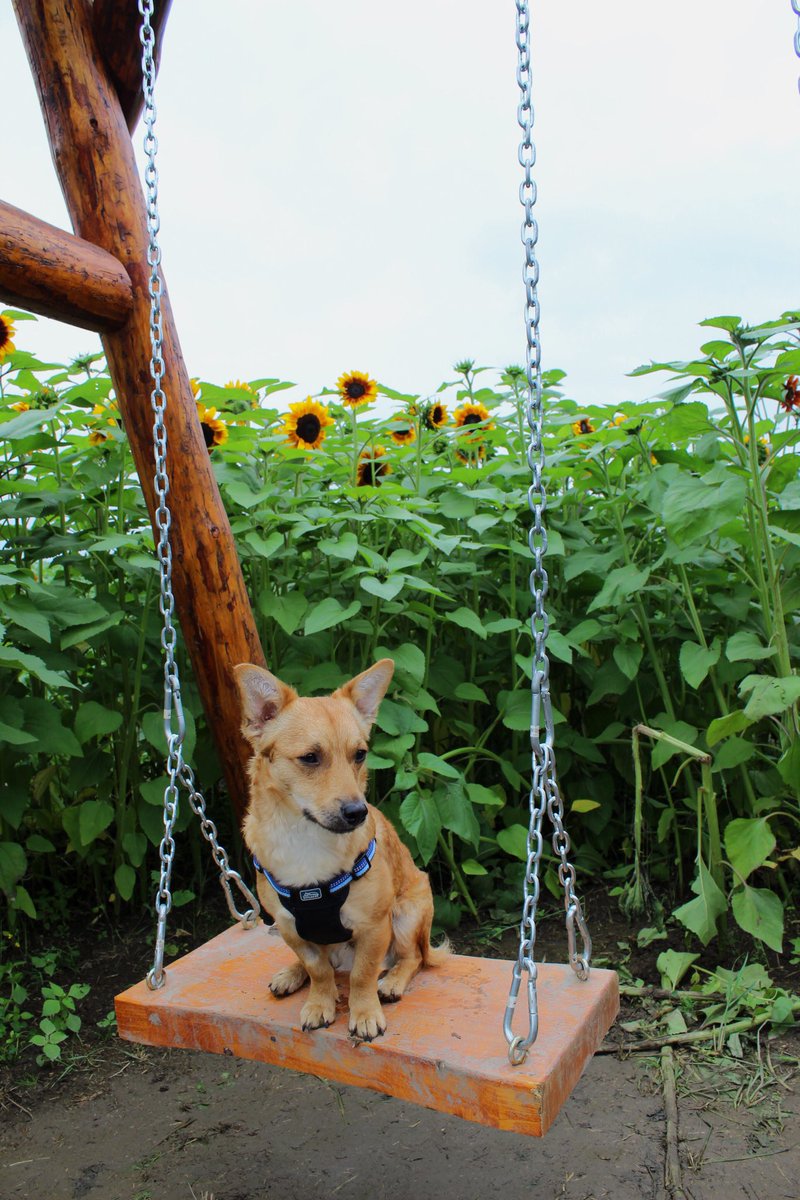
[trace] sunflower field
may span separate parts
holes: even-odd
[[[559,773],[581,892],[598,884],[614,891],[627,912],[684,927],[688,945],[708,944],[738,928],[779,952],[800,868],[800,747],[798,725],[800,625],[800,313],[752,328],[729,316],[704,321],[706,339],[693,361],[650,363],[633,373],[653,376],[653,398],[621,406],[572,400],[559,370],[545,374],[550,655]],[[438,924],[454,927],[464,914],[509,925],[517,921],[528,817],[531,643],[524,371],[462,364],[429,396],[405,395],[353,370],[312,398],[277,378],[194,383],[200,419],[237,542],[268,662],[278,675],[308,694],[331,690],[384,654],[397,662],[393,690],[381,708],[369,758],[371,799],[389,815],[435,883]],[[25,314],[6,311],[0,362],[0,635],[0,891],[17,930],[69,906],[87,887],[99,908],[152,903],[163,788],[158,580],[152,536],[109,377],[97,355],[55,365],[17,347]],[[188,726],[187,749],[226,840],[235,841],[219,770],[186,662],[181,661]],[[190,814],[182,814],[176,904],[201,892],[208,864]],[[544,884],[560,897],[555,857],[545,845]]]

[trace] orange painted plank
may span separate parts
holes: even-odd
[[[364,1087],[494,1127],[539,1136],[546,1132],[615,1018],[619,1008],[618,979],[613,971],[593,969],[587,982],[580,981],[566,965],[539,964],[540,1033],[524,1065],[510,1067],[502,1025],[511,974],[509,962],[453,955],[444,967],[421,971],[400,1003],[386,1006],[387,1034],[371,1043],[356,1043],[348,1036],[346,1002],[342,1000],[336,1022],[329,1028],[303,1033],[298,1017],[308,989],[278,1000],[267,989],[272,973],[294,957],[282,941],[261,925],[249,931],[235,926],[168,967],[165,987],[152,993],[142,981],[115,999],[118,1027],[121,1037],[144,1044],[201,1050],[268,1062],[347,1084]],[[527,1033],[527,1015],[520,1001],[519,1033]]]

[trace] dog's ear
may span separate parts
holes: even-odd
[[[352,679],[335,692],[334,696],[350,700],[370,727],[376,718],[380,704],[390,684],[394,670],[394,661],[388,658],[380,660],[373,666]]]
[[[240,664],[234,667],[235,676],[240,695],[243,717],[242,732],[246,739],[253,744],[263,732],[266,725],[277,717],[280,712],[291,702],[297,698],[297,693],[290,687],[283,683],[268,671],[252,664]]]

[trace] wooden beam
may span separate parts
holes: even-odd
[[[92,14],[94,36],[117,94],[129,131],[134,132],[143,108],[142,76],[141,72],[142,48],[139,35],[141,19],[136,0],[94,0]],[[156,71],[159,66],[163,33],[173,0],[157,0],[151,22],[156,35]]]
[[[50,318],[95,331],[119,328],[128,319],[133,307],[131,280],[121,263],[109,253],[86,241],[36,218],[13,206],[0,201],[0,300]]]
[[[103,333],[103,344],[150,515],[154,513],[151,383],[146,209],[130,139],[117,95],[106,73],[93,38],[89,0],[14,0],[14,7],[39,94],[54,161],[76,233],[107,251],[124,265],[133,284],[133,310],[122,329]],[[176,609],[210,727],[217,744],[234,808],[241,817],[246,805],[248,748],[240,733],[239,702],[231,669],[237,662],[265,663],[231,532],[203,436],[165,284],[162,305],[170,485],[171,533]]]

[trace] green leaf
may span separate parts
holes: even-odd
[[[32,606],[31,602],[24,599],[19,598],[12,601],[7,601],[2,605],[2,610],[9,621],[27,630],[47,643],[51,641],[50,625],[47,617]]]
[[[697,738],[697,729],[685,722],[677,721],[675,722],[663,722],[663,732],[680,741],[693,746]],[[651,761],[653,769],[662,766],[674,756],[685,753],[681,749],[673,746],[668,741],[659,741],[653,746]]]
[[[423,862],[427,865],[435,850],[441,825],[438,808],[431,794],[423,790],[411,792],[405,797],[400,807],[400,818],[404,827],[415,837]]]
[[[740,928],[765,943],[776,952],[781,953],[783,948],[784,908],[782,901],[775,893],[766,889],[751,887],[745,884],[742,889],[735,891],[732,897],[732,908],[734,917]]]
[[[734,332],[740,329],[742,325],[742,318],[738,316],[717,316],[703,320],[699,323],[701,327],[721,328],[729,332]]]
[[[528,831],[525,827],[519,824],[515,824],[500,830],[497,835],[497,842],[507,854],[522,861],[527,861],[528,855],[527,845]]]
[[[777,677],[756,675],[748,675],[739,685],[740,696],[751,693],[743,711],[750,721],[756,721],[766,716],[779,715],[792,706],[800,697],[800,676]]]
[[[706,732],[706,738],[709,748],[721,740],[732,735],[737,734],[748,728],[752,723],[742,710],[737,710],[711,722]]]
[[[675,990],[683,977],[692,965],[700,956],[695,954],[668,949],[659,954],[656,962],[656,966],[660,973],[662,987],[669,990]]]
[[[617,666],[624,676],[630,680],[636,679],[644,650],[641,645],[629,642],[622,642],[613,649],[613,659]]]
[[[577,813],[585,813],[590,812],[602,807],[599,801],[589,799],[577,799],[570,805],[570,811]]]
[[[702,476],[685,473],[673,478],[663,493],[661,515],[670,537],[681,547],[712,535],[726,522],[740,516],[745,506],[747,487],[745,479],[731,473],[725,468],[722,473],[713,470]]]
[[[252,530],[245,535],[244,540],[256,553],[261,559],[268,559],[284,546],[284,538],[282,533],[276,530],[271,532],[265,540],[256,530]]]
[[[12,440],[30,436],[35,433],[55,416],[64,401],[52,407],[44,409],[31,409],[8,421],[0,424],[0,441],[5,439]]]
[[[35,853],[54,853],[56,848],[52,842],[48,839],[39,834],[34,833],[27,838],[25,844],[28,851]]]
[[[453,832],[464,841],[478,849],[480,838],[480,827],[471,802],[462,781],[436,789],[435,798],[442,827]]]
[[[693,689],[697,689],[706,678],[711,667],[718,662],[721,651],[721,644],[716,638],[711,646],[707,648],[687,640],[682,644],[679,656],[679,663],[681,672],[684,678]]]
[[[421,684],[425,675],[425,656],[420,647],[412,643],[403,643],[393,648],[381,646],[376,647],[376,658],[387,657],[393,659],[397,670],[405,673],[410,676],[416,683]]]
[[[474,633],[484,641],[487,636],[487,632],[479,618],[471,609],[465,607],[461,607],[453,612],[446,614],[446,619],[461,628],[467,629]]]
[[[777,762],[777,769],[784,782],[796,792],[800,792],[800,740],[795,739]]]
[[[727,641],[725,654],[729,662],[734,662],[750,660],[761,660],[774,656],[777,652],[775,648],[763,646],[755,633],[750,631],[741,631],[731,636]]]
[[[123,901],[129,900],[133,893],[136,880],[136,873],[130,865],[126,864],[121,864],[116,870],[114,876],[115,885],[117,893]]]
[[[386,733],[394,737],[419,732],[425,732],[428,728],[428,723],[408,706],[389,699],[383,699],[376,720],[376,725]]]
[[[36,738],[38,752],[50,755],[63,755],[81,758],[83,752],[79,742],[71,730],[64,727],[61,722],[61,712],[57,706],[39,698],[27,697],[20,702],[26,730]]]
[[[425,752],[421,752],[417,759],[418,767],[425,771],[452,779],[461,779],[460,772],[447,761],[431,753]]]
[[[529,731],[531,720],[531,693],[528,689],[524,691],[519,690],[511,691],[501,691],[498,696],[498,707],[502,715],[502,723],[506,728],[517,731]]]
[[[763,865],[775,849],[776,839],[766,818],[737,818],[728,823],[724,832],[724,839],[727,856],[735,872],[742,880],[746,880],[751,873]]]
[[[124,835],[122,842],[123,849],[128,857],[133,867],[139,867],[143,861],[147,850],[147,840],[143,833],[137,832],[129,832]]]
[[[708,944],[717,933],[717,922],[727,909],[725,896],[715,882],[702,860],[698,859],[698,875],[690,887],[697,897],[676,909],[673,914],[675,918],[696,934],[704,945]]]
[[[489,699],[486,693],[483,689],[472,683],[468,682],[463,682],[456,687],[453,694],[456,699],[469,702],[489,703]]]
[[[80,704],[75,718],[74,731],[79,741],[83,744],[92,738],[99,738],[116,731],[122,724],[122,714],[107,708],[92,700]]]
[[[264,615],[276,621],[287,635],[292,635],[298,628],[308,608],[308,602],[303,594],[297,590],[280,596],[265,592],[260,595],[258,601],[258,607]]]
[[[68,688],[77,690],[77,685],[70,681],[67,676],[47,668],[45,664],[41,658],[24,652],[10,645],[1,645],[0,650],[0,664],[28,672],[51,687],[56,688]]]
[[[111,824],[114,818],[114,809],[107,801],[87,800],[80,804],[78,828],[81,842],[84,847],[91,845]]]
[[[17,884],[13,903],[17,910],[21,911],[26,915],[33,920],[37,920],[37,912],[32,899],[27,890],[21,884]]]
[[[713,769],[716,771],[730,769],[741,765],[751,759],[755,753],[755,747],[753,743],[739,737],[731,737],[721,747],[714,757]]]
[[[389,575],[385,580],[369,575],[363,575],[360,579],[360,586],[369,593],[384,600],[392,600],[400,593],[405,585],[406,579],[405,575]]]
[[[606,576],[602,588],[589,605],[586,611],[591,612],[598,609],[616,608],[633,595],[641,592],[647,582],[650,573],[649,568],[640,569],[630,564],[611,570]]]
[[[506,804],[503,795],[496,791],[482,785],[469,782],[466,786],[469,797],[473,804],[478,805],[494,807],[502,807]]]
[[[8,896],[13,895],[18,881],[24,876],[27,866],[27,859],[21,846],[16,843],[8,842],[0,842],[0,889]]]
[[[121,623],[123,616],[123,612],[119,611],[114,613],[110,613],[90,624],[78,627],[74,627],[62,635],[60,644],[63,651],[75,646],[85,642],[89,642],[100,634]]]
[[[327,597],[313,607],[305,618],[304,629],[305,635],[309,636],[340,624],[354,616],[361,608],[361,602],[354,600],[344,608],[335,597]]]
[[[478,862],[474,859],[467,859],[460,862],[461,869],[466,876],[486,876],[489,872]]]

